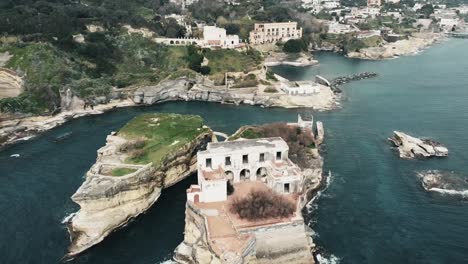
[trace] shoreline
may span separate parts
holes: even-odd
[[[416,55],[435,44],[440,43],[446,39],[444,35],[440,33],[417,33],[406,39],[387,43],[380,47],[371,47],[363,49],[357,52],[351,52],[345,55],[345,57],[354,59],[373,60],[382,60],[393,59],[398,58],[402,56],[409,56]]]
[[[256,92],[241,93],[247,88],[239,89],[234,92],[230,89],[222,90],[200,86],[188,89],[186,85],[189,80],[182,78],[176,80],[164,82],[157,85],[144,87],[137,89],[133,95],[126,99],[120,100],[119,99],[111,100],[109,103],[96,105],[93,109],[88,108],[84,109],[64,111],[56,115],[22,117],[6,121],[2,121],[0,129],[0,138],[3,142],[0,143],[0,151],[19,142],[26,141],[34,137],[47,131],[60,126],[71,120],[82,117],[102,114],[119,108],[149,106],[164,102],[185,101],[216,102],[214,103],[240,105],[240,104],[253,105],[263,107],[279,107],[288,109],[299,108],[309,108],[318,111],[327,111],[337,109],[341,98],[332,92],[326,96],[326,102],[321,104],[308,106],[309,101],[303,97],[299,98],[293,98],[284,94],[258,94]],[[295,103],[293,99],[297,99]]]

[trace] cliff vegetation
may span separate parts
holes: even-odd
[[[203,120],[200,116],[171,114],[144,114],[135,118],[128,123],[119,131],[118,135],[130,141],[130,145],[125,146],[124,151],[131,154],[126,161],[133,164],[147,164],[152,162],[154,167],[158,167],[166,157],[182,146],[192,141],[201,134],[209,131],[209,128],[203,126]]]

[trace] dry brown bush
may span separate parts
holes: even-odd
[[[287,143],[289,147],[289,158],[295,163],[302,168],[309,167],[310,158],[308,155],[308,149],[310,145],[314,144],[314,139],[312,136],[312,132],[310,128],[307,128],[303,130],[299,127],[289,126],[285,123],[274,123],[260,126],[259,128],[264,137],[280,137],[284,139]]]
[[[138,138],[138,139],[130,141],[128,141],[121,145],[119,149],[122,152],[128,152],[137,149],[142,149],[145,145],[145,139],[143,138]]]
[[[295,211],[295,204],[294,202],[279,194],[275,193],[271,190],[254,189],[246,196],[241,198],[235,197],[230,205],[230,212],[234,214],[238,214],[240,218],[249,220],[251,221],[272,218],[278,218],[291,216]]]
[[[146,155],[146,151],[142,149],[137,149],[133,151],[132,151],[130,156],[131,156],[132,159],[136,159],[140,158],[145,155]]]

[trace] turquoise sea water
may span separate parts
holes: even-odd
[[[468,263],[468,204],[463,199],[425,193],[413,172],[422,169],[446,169],[468,174],[466,132],[468,128],[468,40],[451,40],[426,50],[420,55],[379,62],[352,60],[328,53],[317,54],[321,65],[307,68],[276,67],[277,72],[291,79],[312,79],[316,73],[328,77],[373,70],[379,74],[378,78],[351,83],[344,87],[343,109],[313,114],[315,118],[323,121],[326,129],[326,143],[324,147],[325,167],[333,172],[332,183],[320,198],[311,214],[316,243],[327,252],[340,258],[341,263]],[[237,106],[191,102],[175,102],[148,107],[121,109],[107,114],[74,120],[35,139],[12,147],[0,153],[0,263],[58,263],[65,253],[69,242],[66,228],[61,224],[62,218],[79,209],[69,198],[82,183],[84,174],[95,161],[97,149],[105,144],[106,135],[120,127],[139,113],[155,111],[200,114],[213,129],[231,134],[241,125],[295,120],[297,113],[310,114],[310,110],[265,109],[251,106]],[[165,191],[157,203],[146,213],[70,263],[159,263],[170,258],[173,250],[183,239],[185,190],[196,179],[192,177]],[[448,158],[423,161],[407,161],[399,159],[386,142],[393,130],[401,130],[419,136],[431,137],[447,145],[451,152]],[[74,133],[61,143],[52,142],[55,137],[69,131]],[[9,158],[14,153],[22,154],[20,158]]]

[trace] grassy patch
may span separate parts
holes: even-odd
[[[257,51],[251,50],[245,52],[241,52],[234,50],[205,50],[205,56],[209,61],[208,65],[211,69],[211,74],[214,75],[218,73],[231,72],[247,72],[256,69],[261,62],[262,61],[261,56]]]
[[[134,151],[126,161],[133,164],[146,164],[152,162],[154,167],[159,167],[169,153],[173,153],[182,146],[190,142],[203,133],[208,131],[208,128],[203,128],[203,121],[200,116],[171,114],[144,114],[135,118],[128,123],[119,131],[119,135],[127,139],[132,140],[144,138],[146,143],[142,148]]]
[[[115,168],[117,169],[113,169],[111,173],[112,176],[117,176],[117,177],[126,175],[134,172],[138,170],[130,168]]]

